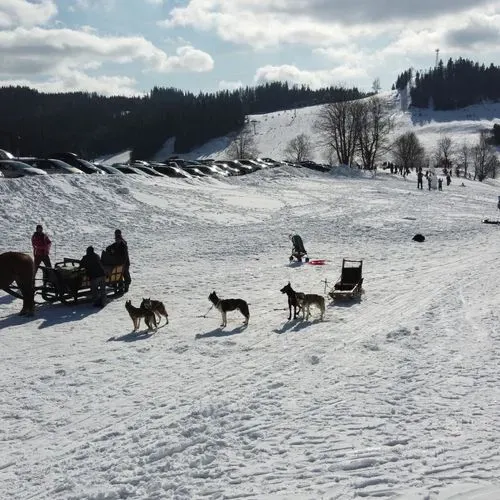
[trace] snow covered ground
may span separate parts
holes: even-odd
[[[36,223],[42,223],[53,239],[52,260],[82,256],[90,243],[100,250],[111,242],[114,228],[121,227],[130,246],[133,280],[130,292],[99,311],[89,306],[40,305],[32,320],[17,317],[21,302],[0,291],[0,498],[68,500],[244,498],[267,499],[371,498],[497,500],[500,496],[500,425],[499,226],[482,224],[484,218],[498,218],[499,183],[454,180],[443,192],[417,190],[414,173],[407,179],[380,172],[375,178],[355,170],[325,174],[290,167],[273,169],[228,179],[183,180],[129,176],[54,176],[0,181],[0,251],[29,249],[29,239]],[[278,290],[289,281],[296,290],[324,294],[324,278],[331,284],[338,278],[343,257],[364,260],[364,294],[361,301],[328,306],[324,321],[287,321],[286,298]],[[153,335],[131,335],[132,323],[123,305],[128,298],[137,306],[143,296],[165,301],[171,323]],[[219,329],[220,314],[209,307],[208,294],[215,289],[223,298],[240,297],[250,302],[250,325],[244,329],[238,312],[230,313],[227,328]],[[289,232],[301,234],[311,257],[328,259],[326,266],[288,266]],[[417,231],[427,236],[424,244],[410,241]]]

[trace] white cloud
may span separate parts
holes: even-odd
[[[368,76],[363,68],[345,66],[341,66],[331,69],[314,71],[306,70],[302,70],[293,65],[286,65],[276,66],[268,65],[258,68],[254,76],[254,83],[258,84],[275,81],[286,81],[290,83],[299,85],[303,84],[308,85],[312,88],[315,89],[327,86],[344,84],[347,81],[351,81],[361,78],[367,78]]]
[[[242,82],[240,81],[231,81],[221,80],[218,85],[219,90],[230,90],[230,91],[238,89],[243,87],[244,86]]]
[[[286,43],[319,47],[351,42],[355,39],[361,39],[366,43],[383,34],[394,34],[409,27],[422,26],[422,22],[437,26],[441,20],[455,22],[461,19],[467,19],[475,12],[492,12],[500,9],[500,2],[489,0],[422,0],[415,2],[396,0],[386,0],[382,9],[380,3],[372,0],[268,0],[264,3],[257,0],[189,0],[187,5],[172,8],[168,19],[160,22],[160,26],[169,27],[180,26],[215,32],[221,39],[239,44],[247,44],[258,49]],[[447,28],[452,28],[454,24],[447,24]]]
[[[116,7],[116,0],[75,0],[74,4],[69,8],[71,11],[82,10],[100,9],[108,12],[112,10]]]
[[[168,57],[168,58],[165,62],[165,71],[182,70],[186,71],[201,72],[211,71],[214,66],[214,62],[211,56],[205,52],[194,48],[191,45],[177,48],[177,55]]]
[[[210,71],[213,67],[213,60],[209,54],[189,46],[177,48],[177,55],[169,56],[150,42],[141,37],[99,37],[89,31],[78,31],[67,29],[56,29],[48,30],[40,28],[27,29],[17,28],[16,30],[0,32],[0,50],[2,54],[2,66],[0,66],[0,75],[36,75],[44,72],[49,74],[62,68],[77,68],[89,63],[102,63],[106,62],[127,63],[135,61],[143,63],[145,69],[158,72],[187,71]]]
[[[80,91],[85,92],[95,92],[101,95],[107,95],[111,96],[115,95],[134,96],[143,95],[135,88],[136,82],[134,79],[124,76],[109,76],[91,77],[83,72],[76,70],[68,70],[67,69],[59,72],[56,76],[42,82],[24,79],[20,79],[0,80],[0,86],[28,86],[36,89],[42,92],[51,92],[55,93]]]
[[[54,1],[50,0],[41,0],[36,3],[33,3],[26,0],[1,0],[0,5],[0,29],[7,29],[19,26],[29,27],[46,24],[50,20],[57,14],[57,7]]]

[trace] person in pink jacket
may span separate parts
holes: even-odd
[[[36,230],[31,239],[33,248],[34,260],[34,264],[35,268],[34,273],[36,273],[39,267],[41,262],[47,267],[52,267],[49,255],[51,246],[51,241],[49,237],[43,231],[42,225],[37,225]]]

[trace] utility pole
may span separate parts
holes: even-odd
[[[440,49],[438,47],[436,50],[435,48],[436,56],[435,63],[435,67],[439,66],[438,65],[439,59],[439,53]]]

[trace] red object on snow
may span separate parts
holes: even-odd
[[[326,260],[324,259],[316,259],[312,260],[309,260],[309,264],[314,265],[324,265],[326,264]]]

